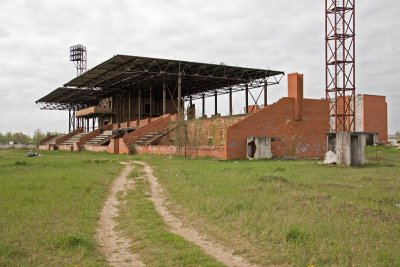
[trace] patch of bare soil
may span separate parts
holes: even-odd
[[[118,198],[119,195],[125,197],[129,189],[133,188],[134,184],[134,180],[128,180],[127,177],[133,168],[130,164],[122,163],[126,165],[122,172],[112,184],[108,197],[102,209],[98,228],[96,238],[101,249],[110,265],[118,267],[131,266],[144,266],[143,262],[141,262],[138,256],[132,253],[130,249],[131,245],[131,241],[116,230],[117,223],[115,219],[119,214],[119,207],[124,204]]]
[[[207,237],[201,234],[195,229],[187,225],[184,225],[181,220],[170,213],[166,206],[166,198],[163,189],[154,175],[152,169],[148,165],[141,162],[134,162],[145,166],[144,167],[145,175],[150,184],[151,190],[151,199],[153,202],[157,211],[162,217],[171,232],[181,236],[188,241],[193,243],[201,248],[205,253],[228,266],[234,266],[247,267],[254,266],[241,257],[234,254],[232,250],[220,244],[213,242]]]

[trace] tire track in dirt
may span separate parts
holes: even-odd
[[[181,220],[170,213],[166,206],[166,199],[163,188],[162,188],[157,179],[153,174],[153,171],[150,166],[142,162],[133,161],[144,166],[145,175],[150,184],[151,192],[151,199],[154,204],[157,211],[162,217],[171,232],[178,235],[200,247],[205,253],[224,264],[228,266],[247,267],[254,267],[257,265],[250,264],[243,258],[234,254],[232,250],[220,244],[210,241],[210,239],[200,233],[195,229],[189,226],[183,224]]]
[[[127,194],[128,190],[132,189],[135,181],[126,179],[133,168],[133,167],[127,163],[121,163],[126,165],[123,170],[114,182],[112,183],[108,197],[104,204],[103,208],[100,215],[100,220],[96,235],[97,241],[109,264],[116,267],[135,266],[139,267],[144,266],[143,262],[139,260],[139,257],[131,252],[131,243],[130,239],[122,235],[116,229],[117,223],[114,219],[119,216],[119,206],[127,204],[119,200],[119,194],[123,194],[121,196],[123,199]]]

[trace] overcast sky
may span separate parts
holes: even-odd
[[[284,1],[262,0],[185,0],[118,0],[100,0],[96,1],[74,0],[63,1],[59,0],[0,0],[0,132],[19,131],[30,133],[39,128],[44,131],[68,131],[68,111],[41,111],[35,101],[70,80],[76,75],[76,71],[69,59],[69,46],[80,43],[88,47],[88,68],[93,67],[117,54],[167,58],[210,63],[225,63],[232,65],[280,70],[286,73],[299,72],[305,75],[305,98],[321,98],[325,97],[324,46],[324,0],[288,0]],[[357,59],[357,94],[374,94],[387,96],[390,134],[400,129],[400,90],[399,86],[400,56],[400,2],[396,0],[378,1],[357,1],[356,55]],[[280,85],[269,88],[269,104],[287,95],[287,81],[285,76]],[[238,93],[234,98],[234,112],[243,110],[244,93]],[[227,99],[220,97],[220,113],[227,114]],[[207,108],[210,113],[213,99],[208,99]]]

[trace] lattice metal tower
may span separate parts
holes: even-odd
[[[70,61],[74,62],[77,72],[77,76],[79,76],[84,73],[87,69],[87,51],[85,46],[79,44],[70,47]]]
[[[355,79],[355,0],[325,0],[325,18],[326,40],[326,99],[330,101],[330,118],[331,132],[346,132],[355,131],[355,89],[356,91]]]
[[[74,64],[76,68],[77,73],[77,77],[84,73],[87,69],[87,52],[86,48],[82,45],[78,44],[70,47],[70,59]],[[76,107],[70,107],[69,110],[69,132],[74,131],[75,131],[76,126],[77,127],[83,126],[84,122],[83,120],[80,125],[80,123],[78,118],[76,118]],[[76,125],[76,120],[78,120],[78,125]]]

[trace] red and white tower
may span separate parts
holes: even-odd
[[[350,132],[355,131],[355,101],[356,97],[355,92],[356,88],[355,79],[355,0],[325,0],[325,6],[326,52],[326,99],[330,101],[330,116],[331,132]]]

